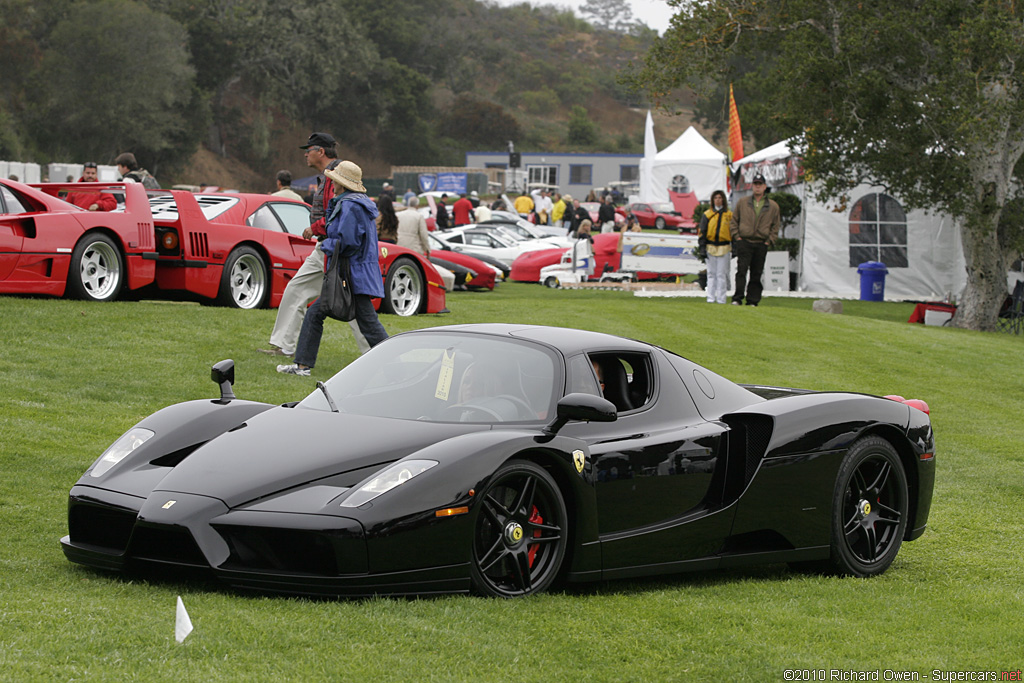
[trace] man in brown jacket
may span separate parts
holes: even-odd
[[[761,282],[766,256],[768,248],[777,240],[781,224],[779,207],[775,202],[765,197],[767,188],[764,176],[758,172],[752,183],[753,195],[739,199],[733,213],[733,252],[737,257],[736,289],[732,299],[732,305],[742,305],[744,300],[744,290],[746,290],[746,304],[752,306],[757,306],[761,298],[763,288]]]

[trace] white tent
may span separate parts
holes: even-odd
[[[796,268],[799,272],[798,289],[817,294],[856,297],[861,293],[858,266],[861,262],[878,261],[886,264],[885,295],[887,299],[915,299],[936,300],[958,295],[967,282],[959,230],[950,217],[920,210],[906,211],[898,199],[887,194],[883,188],[863,185],[853,190],[845,207],[837,212],[835,202],[823,203],[815,199],[804,182],[799,157],[793,154],[787,140],[743,158],[733,164],[736,194],[745,195],[754,174],[763,174],[771,191],[783,191],[798,196],[802,202],[802,214],[786,236],[802,240]]]
[[[717,189],[725,191],[727,168],[726,155],[719,151],[706,140],[692,125],[674,142],[656,154],[652,163],[641,165],[641,196],[646,201],[669,201],[669,189],[681,193],[694,192],[700,201],[708,201],[712,192]],[[648,153],[645,146],[645,161]]]

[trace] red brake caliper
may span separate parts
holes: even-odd
[[[537,507],[533,506],[532,512],[528,522],[535,524],[543,524],[543,519]],[[528,559],[530,567],[532,568],[538,547],[535,543],[528,551]],[[541,530],[536,530],[532,535],[536,538],[541,536]]]

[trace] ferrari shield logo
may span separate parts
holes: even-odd
[[[168,500],[162,507],[162,509],[168,509],[175,505],[177,501],[175,500]]]
[[[572,455],[573,455],[573,461],[576,468],[579,473],[582,473],[585,465],[585,453],[581,450],[575,450]]]

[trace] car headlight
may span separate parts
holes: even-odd
[[[340,503],[341,507],[358,507],[401,485],[438,464],[438,461],[426,460],[408,460],[396,463],[386,469],[374,478],[362,486]]]
[[[123,435],[102,454],[90,472],[92,477],[99,477],[130,454],[153,436],[154,432],[148,429],[134,427]]]

